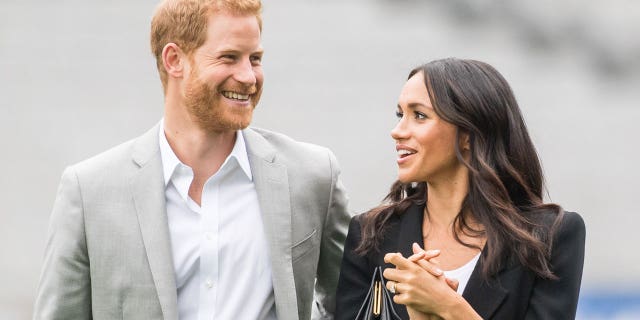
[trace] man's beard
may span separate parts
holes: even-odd
[[[185,104],[189,113],[200,128],[206,131],[215,133],[241,130],[249,126],[252,118],[252,113],[256,103],[253,99],[259,97],[258,93],[251,96],[253,105],[248,108],[238,108],[226,106],[221,100],[225,98],[217,91],[198,79],[198,74],[192,74],[185,90]]]

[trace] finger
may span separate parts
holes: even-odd
[[[404,279],[405,274],[407,271],[394,268],[386,268],[383,272],[383,277],[389,281],[402,282]]]
[[[389,280],[390,281],[387,281],[385,285],[387,289],[388,290],[392,293],[396,294],[395,287],[397,283],[397,282]]]
[[[422,259],[416,262],[420,267],[436,277],[442,276],[443,275],[443,271],[434,264],[429,261]]]
[[[449,278],[445,278],[446,281],[449,286],[450,287],[455,291],[457,291],[459,286],[459,281],[457,279]]]
[[[393,297],[393,301],[397,304],[401,304],[406,305],[408,302],[408,296],[409,295],[405,294],[396,293]]]
[[[389,253],[384,256],[384,260],[386,263],[390,263],[396,266],[397,268],[407,270],[411,269],[416,267],[414,263],[410,261],[405,258],[399,253]],[[424,259],[422,259],[418,261],[424,261]]]
[[[404,258],[402,254],[400,252],[396,252],[394,253],[389,253],[385,254],[384,259],[385,262],[388,263],[392,263],[391,260],[393,257],[397,257]]]
[[[421,252],[415,253],[407,259],[412,262],[415,262],[421,259],[425,258],[426,251],[422,251]]]
[[[431,249],[433,250],[429,250],[425,251],[425,255],[424,259],[429,260],[433,259],[434,258],[439,256],[441,252],[437,249]]]
[[[412,245],[412,249],[414,254],[421,252],[422,252],[426,251],[424,250],[420,247],[420,245],[415,242]]]
[[[402,292],[406,292],[401,290],[401,288],[405,286],[404,284],[398,282],[392,281],[387,281],[385,286],[389,292],[390,292],[394,294],[399,294]]]
[[[400,294],[408,292],[410,288],[410,285],[405,283],[397,282],[395,285],[395,294]]]
[[[440,250],[436,249],[425,251],[418,243],[414,242],[412,245],[412,250],[414,254],[415,255],[424,252],[425,257],[423,258],[428,260],[438,256],[440,255]]]

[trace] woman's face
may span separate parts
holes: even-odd
[[[436,113],[431,102],[425,85],[423,73],[418,72],[408,80],[401,91],[398,103],[397,114],[399,121],[391,133],[392,138],[396,141],[398,172],[398,179],[403,182],[424,182],[435,183],[452,179],[461,174],[461,170],[466,169],[458,160],[455,153],[456,133],[456,127],[440,118]]]

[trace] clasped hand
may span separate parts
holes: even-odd
[[[397,268],[388,268],[384,270],[383,276],[388,280],[386,285],[388,289],[395,292],[393,299],[395,303],[406,305],[411,320],[434,319],[443,319],[438,315],[443,313],[449,303],[456,300],[451,298],[457,295],[458,280],[445,278],[443,271],[438,266],[436,257],[440,254],[439,250],[424,251],[418,244],[414,243],[412,247],[414,253],[411,257],[405,258],[399,253],[389,253],[384,256],[384,262],[393,264]]]

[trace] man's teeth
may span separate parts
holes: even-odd
[[[247,100],[249,99],[249,95],[235,92],[227,91],[223,91],[222,94],[224,96],[227,98],[231,99],[242,100]]]

